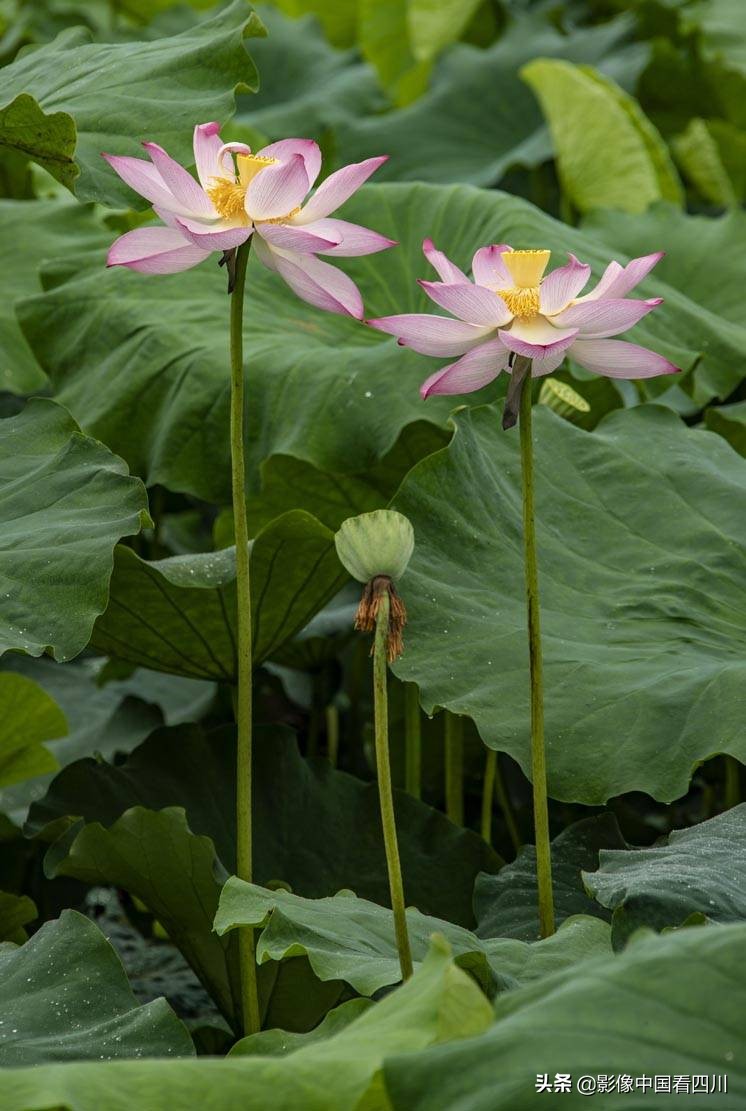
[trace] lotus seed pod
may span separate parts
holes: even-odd
[[[341,563],[354,579],[366,584],[377,576],[386,576],[393,580],[399,580],[407,568],[414,546],[414,532],[411,524],[405,516],[393,510],[378,510],[346,519],[335,536],[336,550]]]
[[[560,415],[570,421],[576,421],[581,416],[590,412],[590,405],[586,400],[566,383],[554,378],[546,378],[542,384],[538,399],[540,403],[552,409]]]

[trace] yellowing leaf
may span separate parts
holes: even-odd
[[[562,187],[575,208],[583,212],[596,207],[610,207],[632,212],[642,212],[654,201],[662,199],[682,204],[681,184],[663,139],[641,110],[637,102],[612,81],[589,66],[580,66],[561,60],[538,59],[523,67],[521,74],[537,95],[551,130]]]

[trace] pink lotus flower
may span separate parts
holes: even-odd
[[[426,238],[422,250],[439,275],[440,282],[418,282],[433,301],[453,315],[404,314],[367,321],[373,327],[397,337],[400,344],[426,355],[460,358],[430,376],[421,386],[421,396],[468,393],[484,387],[503,370],[510,370],[515,354],[531,359],[533,377],[551,374],[567,354],[588,370],[615,378],[641,378],[677,372],[678,368],[658,354],[636,344],[609,338],[627,330],[661,303],[662,298],[636,300],[625,297],[663,256],[660,252],[632,260],[625,267],[611,261],[594,290],[580,297],[592,269],[570,254],[568,263],[543,277],[551,253],[547,250],[514,250],[505,244],[479,248],[472,261],[473,282]]]
[[[317,257],[320,253],[332,257],[366,255],[392,246],[395,242],[366,228],[328,216],[348,199],[388,157],[384,155],[346,166],[330,175],[308,200],[304,201],[319,173],[322,159],[318,145],[313,140],[293,138],[273,143],[255,153],[243,142],[222,143],[217,122],[210,122],[194,127],[194,156],[199,182],[156,143],[142,143],[151,161],[127,156],[102,155],[127,184],[150,201],[165,226],[141,227],[122,235],[109,250],[107,266],[122,265],[146,274],[166,274],[186,270],[202,262],[211,252],[232,250],[253,235],[253,251],[264,265],[280,274],[298,296],[316,307],[362,319],[364,311],[358,287],[347,275]]]

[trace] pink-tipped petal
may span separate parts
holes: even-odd
[[[308,223],[328,216],[348,200],[380,166],[387,161],[388,156],[379,156],[343,167],[332,174],[322,183],[308,202],[296,222]]]
[[[470,282],[444,283],[420,280],[418,284],[423,288],[431,300],[461,320],[482,326],[499,327],[509,323],[513,315],[501,298],[494,292],[484,287],[474,285]]]
[[[595,288],[578,300],[596,300],[600,298],[622,298],[644,279],[663,256],[665,252],[657,252],[631,260],[624,268],[616,260],[609,263]]]
[[[543,357],[532,359],[532,377],[540,377],[548,375],[554,372],[562,362],[567,352],[563,350],[551,352]]]
[[[478,249],[472,260],[472,271],[475,282],[479,285],[495,289],[513,287],[514,282],[501,257],[503,253],[511,249],[507,244],[497,244]]]
[[[449,395],[469,393],[480,389],[496,378],[500,372],[507,367],[509,353],[499,340],[489,340],[476,346],[455,362],[434,373],[420,386],[420,394],[423,399],[435,395]]]
[[[220,123],[214,121],[194,126],[193,145],[195,164],[199,180],[203,189],[207,189],[214,178],[224,176],[234,178],[233,171],[222,164],[220,158],[222,143],[219,133],[220,129]]]
[[[662,298],[639,300],[622,298],[585,301],[571,306],[553,317],[553,323],[563,327],[578,327],[580,331],[580,338],[603,338],[614,336],[631,328],[643,317],[662,302]]]
[[[553,271],[543,280],[539,288],[540,312],[547,317],[560,312],[568,306],[570,302],[576,298],[587,282],[591,272],[591,266],[582,263],[570,252],[568,264]]]
[[[195,222],[188,223],[177,218],[176,223],[179,229],[187,240],[204,251],[224,251],[233,249],[243,243],[251,236],[253,228],[245,225],[229,228],[211,229],[205,226],[203,230],[196,230]]]
[[[584,302],[608,296],[608,290],[614,280],[623,270],[622,266],[616,261],[611,261],[606,267],[596,286],[589,292],[583,296],[576,299],[580,302]]]
[[[568,354],[583,367],[595,373],[613,378],[628,379],[648,378],[666,374],[678,373],[680,369],[662,356],[646,348],[626,341],[613,339],[579,339],[572,344]]]
[[[143,145],[167,188],[184,208],[196,215],[214,216],[215,210],[208,196],[188,171],[172,158],[157,143],[147,142]]]
[[[301,204],[308,190],[308,184],[304,158],[299,154],[294,154],[286,161],[263,169],[251,181],[247,189],[245,206],[247,212],[254,221],[268,220],[286,217]]]
[[[320,251],[337,246],[341,239],[339,233],[333,234],[329,229],[325,235],[318,230],[317,224],[306,227],[299,227],[289,224],[260,223],[256,226],[258,233],[265,241],[281,250],[304,254],[314,254]]]
[[[490,327],[481,327],[450,318],[425,314],[403,314],[395,316],[372,319],[366,322],[372,327],[396,337],[400,345],[409,347],[421,354],[444,357],[453,357],[462,355],[486,338],[494,330]]]
[[[153,204],[185,216],[189,210],[179,203],[167,187],[157,169],[152,163],[134,157],[103,154],[104,158],[127,185]]]
[[[621,273],[617,274],[607,289],[604,295],[611,298],[623,298],[644,279],[660,260],[665,253],[660,251],[633,259],[623,267]]]
[[[364,310],[361,295],[355,283],[345,274],[329,264],[309,255],[295,255],[291,258],[284,254],[275,254],[274,259],[276,269],[294,292],[303,300],[321,309],[362,319]]]
[[[117,239],[110,247],[107,258],[107,266],[121,265],[146,274],[167,274],[179,272],[195,266],[204,260],[208,253],[192,244],[176,229],[168,227],[142,227],[126,233]]]
[[[540,316],[529,321],[515,320],[509,331],[501,330],[499,335],[503,342],[511,351],[529,358],[544,358],[547,354],[564,352],[578,333],[578,328],[561,329],[554,327]]]
[[[319,249],[321,253],[332,256],[355,257],[376,253],[396,245],[395,241],[365,227],[335,218],[325,218],[310,223],[301,225],[304,230],[330,239],[336,237],[338,241],[335,245]]]
[[[298,138],[289,138],[272,143],[255,153],[260,157],[269,157],[278,159],[281,164],[287,162],[295,155],[300,155],[304,160],[308,181],[308,189],[312,187],[321,169],[321,153],[318,145],[314,140]]]
[[[436,271],[443,282],[450,283],[470,282],[467,275],[447,258],[443,252],[437,249],[431,239],[426,238],[423,243],[423,252],[426,258]]]

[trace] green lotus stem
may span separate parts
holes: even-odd
[[[496,797],[502,813],[510,839],[517,854],[522,847],[522,840],[500,768],[499,759],[496,759],[494,784]]]
[[[484,773],[481,816],[481,836],[487,843],[491,845],[492,825],[492,803],[495,787],[497,752],[493,749],[487,747]]]
[[[306,749],[306,756],[310,759],[318,757],[319,753],[319,738],[321,727],[321,712],[316,702],[316,697],[314,693],[314,699],[309,712],[309,716]]]
[[[331,703],[325,709],[326,729],[327,753],[329,761],[333,767],[336,767],[338,762],[339,738],[339,712],[337,706]]]
[[[445,783],[446,814],[451,821],[462,826],[464,821],[463,776],[463,721],[461,717],[446,710],[444,719]]]
[[[408,793],[417,799],[421,798],[421,718],[418,686],[414,683],[406,683],[404,688],[405,708],[405,787]]]
[[[390,602],[388,591],[384,590],[381,596],[376,618],[373,660],[375,745],[378,787],[391,902],[393,910],[395,933],[402,977],[405,981],[412,975],[413,969],[406,917],[402,876],[395,819],[390,762],[388,730],[387,659],[387,646]]]
[[[724,754],[724,769],[725,773],[724,788],[724,809],[730,809],[738,805],[741,800],[740,777],[740,763],[736,758],[729,754]]]
[[[530,364],[522,388],[520,406],[520,445],[522,476],[524,548],[530,671],[531,728],[531,761],[540,933],[542,938],[555,933],[544,731],[543,676],[538,575],[535,527],[533,451],[532,436],[532,383]],[[520,373],[522,369],[517,359],[512,374]]]
[[[237,248],[230,312],[230,350],[231,372],[230,427],[232,494],[236,550],[237,640],[237,687],[236,708],[237,742],[236,791],[236,839],[237,875],[241,879],[252,883],[253,866],[252,855],[252,627],[249,544],[245,489],[243,329],[243,308],[246,271],[251,240]],[[258,997],[254,934],[251,927],[240,928],[238,940],[242,1018],[245,1035],[258,1032],[261,1025]]]

